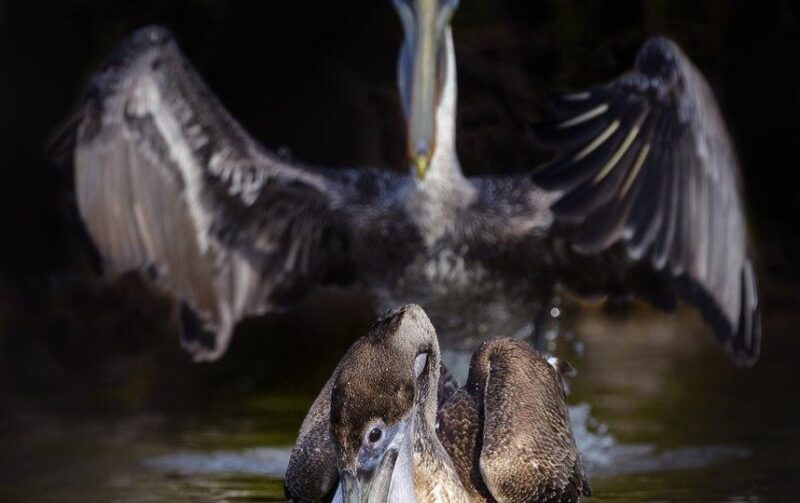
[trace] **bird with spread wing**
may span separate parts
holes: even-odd
[[[662,37],[649,40],[640,51],[632,69],[608,84],[555,98],[555,120],[535,127],[537,138],[555,153],[553,162],[517,175],[465,177],[455,149],[456,67],[450,21],[458,0],[394,0],[405,34],[398,61],[398,87],[407,125],[408,176],[377,169],[332,169],[291,162],[265,149],[237,123],[198,75],[166,30],[152,26],[132,34],[95,74],[73,123],[75,188],[79,213],[110,274],[144,269],[181,303],[182,342],[198,361],[222,356],[238,320],[288,306],[319,284],[357,282],[371,292],[379,310],[412,301],[422,305],[434,321],[445,344],[499,334],[510,335],[548,309],[548,300],[556,283],[583,295],[621,294],[638,296],[668,310],[680,300],[697,307],[737,363],[750,364],[757,360],[760,342],[759,304],[746,230],[736,154],[712,91],[702,75],[676,44]]]

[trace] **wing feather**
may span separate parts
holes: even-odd
[[[78,207],[82,218],[110,273],[141,269],[151,270],[161,285],[183,302],[184,343],[197,359],[217,359],[226,348],[235,323],[243,317],[279,307],[345,260],[348,227],[340,209],[343,190],[329,172],[286,164],[257,144],[220,104],[181,53],[167,30],[152,26],[134,33],[108,60],[92,80],[87,97],[76,120],[74,164]]]
[[[556,152],[556,160],[533,175],[536,183],[544,188],[562,193],[552,208],[557,220],[564,223],[575,250],[585,256],[624,255],[628,276],[637,275],[646,268],[664,283],[667,295],[677,296],[699,307],[738,363],[751,364],[759,357],[760,329],[758,299],[745,225],[744,206],[739,188],[739,167],[733,145],[710,87],[696,67],[674,42],[661,37],[649,40],[639,52],[634,68],[609,84],[554,100],[557,119],[536,129],[540,140]],[[610,124],[620,126],[604,138]],[[629,284],[642,284],[641,279],[630,278]]]

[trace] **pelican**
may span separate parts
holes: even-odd
[[[334,501],[473,501],[552,501],[573,502],[591,494],[572,432],[559,373],[529,344],[508,338],[490,338],[473,355],[467,385],[442,394],[439,347],[434,328],[423,310],[418,305],[407,305],[389,312],[377,320],[368,335],[354,342],[316,399],[303,423],[291,456],[285,480],[287,496],[296,501],[317,501],[334,492]]]
[[[225,352],[237,321],[290,306],[316,286],[355,283],[365,287],[380,310],[413,301],[423,305],[439,328],[444,344],[475,343],[491,334],[514,334],[545,312],[556,283],[582,295],[637,296],[669,311],[681,300],[697,308],[738,364],[752,364],[758,357],[760,342],[759,304],[738,182],[738,162],[715,98],[703,76],[676,44],[662,37],[649,40],[638,54],[634,67],[612,82],[555,99],[555,120],[537,129],[541,143],[554,151],[554,162],[518,175],[465,177],[456,153],[456,63],[450,22],[458,0],[394,0],[405,34],[398,60],[398,88],[407,125],[408,176],[369,168],[336,169],[291,162],[264,148],[240,126],[208,88],[164,28],[147,27],[131,35],[91,79],[88,93],[73,121],[76,196],[79,213],[110,274],[133,270],[145,271],[180,302],[182,342],[197,360],[214,360]]]

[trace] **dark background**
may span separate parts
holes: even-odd
[[[171,28],[184,51],[223,102],[254,136],[271,149],[281,149],[304,161],[335,166],[371,165],[404,171],[402,119],[395,88],[395,64],[402,32],[389,0],[354,2],[229,2],[224,0],[115,2],[104,0],[0,1],[0,438],[3,442],[51,431],[54,417],[113,424],[108,418],[161,411],[178,422],[251,414],[264,421],[277,418],[272,405],[258,415],[239,403],[225,407],[219,399],[275,392],[297,398],[281,442],[290,443],[305,409],[355,334],[362,334],[373,316],[357,291],[334,297],[315,295],[287,313],[242,323],[225,358],[211,365],[194,365],[178,347],[173,304],[133,277],[107,283],[98,275],[71,201],[70,169],[49,160],[44,146],[70,114],[94,68],[130,31],[154,22]],[[529,170],[545,157],[528,135],[528,122],[546,113],[546,89],[570,90],[611,79],[630,66],[638,47],[653,33],[673,37],[706,75],[717,95],[740,154],[749,226],[757,259],[765,328],[762,358],[754,369],[735,369],[699,322],[685,324],[686,314],[612,333],[626,318],[606,318],[610,324],[583,331],[590,356],[578,363],[575,401],[590,400],[598,417],[625,441],[670,443],[744,442],[754,454],[748,465],[674,480],[635,479],[618,491],[636,500],[648,486],[658,493],[674,488],[718,487],[718,494],[784,495],[796,495],[798,422],[800,259],[800,205],[797,152],[800,139],[800,80],[795,76],[800,46],[800,4],[794,1],[654,0],[646,2],[464,0],[453,22],[459,75],[459,154],[467,174]],[[25,476],[33,488],[48,480],[59,494],[63,465],[40,473],[30,467],[49,461],[23,444],[0,457],[0,473],[11,481]],[[654,427],[645,435],[630,433],[635,420]],[[640,389],[620,402],[620,390]]]
[[[372,165],[404,170],[402,118],[395,89],[395,64],[402,31],[389,1],[351,2],[229,2],[220,0],[121,2],[71,0],[56,2],[0,2],[0,264],[0,390],[18,399],[38,394],[63,397],[62,391],[94,382],[117,384],[145,367],[163,370],[165,361],[187,371],[191,379],[238,379],[244,368],[259,376],[264,347],[239,334],[229,354],[220,364],[193,368],[178,348],[169,305],[136,281],[108,284],[98,279],[71,200],[70,169],[48,160],[45,145],[70,113],[94,68],[131,30],[155,22],[169,27],[192,62],[236,118],[270,149],[283,149],[303,161],[332,165]],[[543,114],[547,88],[569,90],[610,79],[629,67],[639,46],[652,33],[672,36],[702,69],[717,94],[742,158],[744,185],[766,313],[795,306],[794,290],[800,277],[800,243],[797,148],[800,137],[800,83],[795,76],[800,44],[800,7],[792,1],[750,1],[550,2],[463,0],[454,22],[459,74],[459,153],[467,174],[530,170],[544,157],[528,135],[528,122]],[[321,308],[313,299],[289,313],[239,330],[245,334],[275,330],[316,335],[289,341],[270,338],[269,351],[312,352],[321,358],[313,371],[299,374],[273,361],[266,386],[279,387],[306,380],[315,383],[328,372],[340,353],[318,348],[320,337],[346,344],[372,314],[352,308],[363,300],[356,296],[343,300],[345,306]],[[170,373],[163,381],[182,381]]]
[[[70,111],[96,64],[129,32],[148,23],[160,23],[170,28],[191,60],[230,109],[256,137],[272,148],[287,146],[299,159],[332,165],[371,164],[402,169],[402,123],[395,91],[395,60],[401,32],[389,1],[353,2],[227,2],[222,0],[119,2],[96,0],[70,0],[55,2],[0,1],[0,212],[0,277],[53,273],[75,268],[74,231],[65,225],[64,180],[44,158],[44,145]],[[769,257],[767,268],[785,261],[795,277],[800,199],[795,179],[800,128],[800,85],[794,76],[800,45],[800,7],[793,1],[751,1],[551,2],[464,0],[454,22],[460,75],[460,153],[467,173],[530,169],[537,156],[524,137],[526,120],[538,115],[541,91],[549,85],[566,90],[611,78],[629,66],[637,49],[649,34],[660,33],[672,36],[701,67],[717,93],[741,154],[752,233]]]

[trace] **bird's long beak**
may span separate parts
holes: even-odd
[[[459,4],[459,0],[393,0],[404,29],[405,39],[401,49],[398,64],[398,79],[408,130],[408,155],[417,175],[420,180],[424,179],[430,167],[436,146],[436,108],[444,75],[442,65],[443,59],[444,38],[453,15]]]
[[[391,439],[384,449],[371,461],[362,461],[340,470],[340,484],[333,498],[333,503],[387,503],[391,495],[393,500],[414,502],[413,462],[414,423],[416,412],[415,406],[411,413],[389,432]]]
[[[386,451],[378,467],[372,472],[355,476],[348,470],[343,470],[340,474],[342,497],[343,503],[388,503],[395,465],[398,457],[398,449],[391,448]]]
[[[425,179],[435,147],[435,108],[437,80],[437,55],[439,47],[439,36],[437,32],[438,0],[417,0],[415,22],[412,63],[413,67],[410,94],[410,105],[408,120],[408,152],[420,180]]]
[[[424,179],[428,171],[435,146],[435,119],[437,76],[437,64],[441,33],[442,11],[439,5],[439,0],[394,0],[395,6],[402,22],[405,36],[398,64],[398,75],[408,131],[408,156],[420,180]]]

